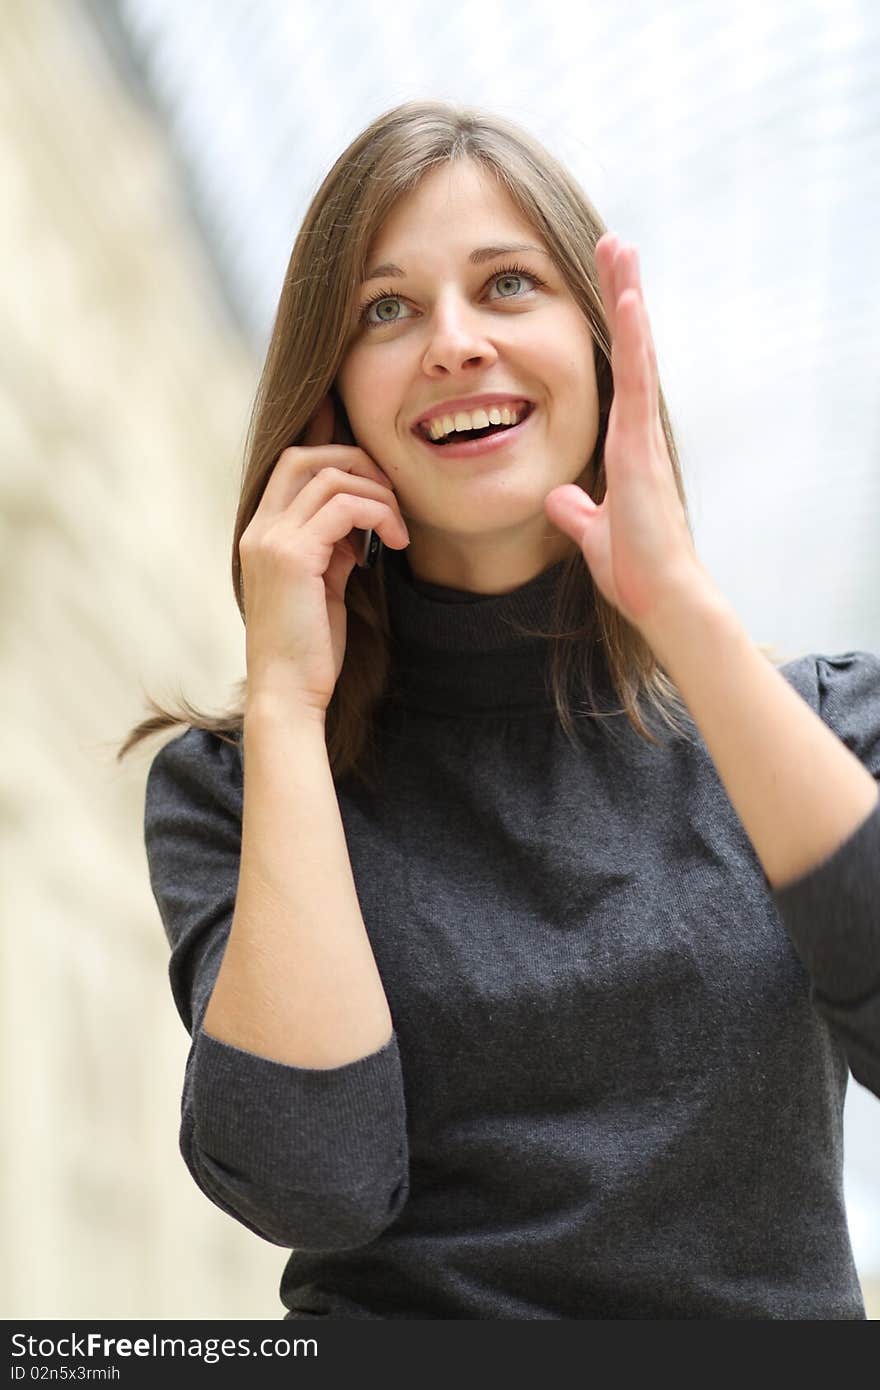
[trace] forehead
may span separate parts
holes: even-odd
[[[398,202],[370,243],[368,258],[369,266],[377,260],[396,259],[406,268],[406,255],[414,260],[426,246],[439,244],[449,248],[459,248],[464,256],[476,245],[495,240],[522,239],[543,246],[543,239],[525,218],[489,170],[481,169],[471,161],[447,162],[424,176],[419,185]]]

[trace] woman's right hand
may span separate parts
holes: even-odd
[[[328,394],[310,422],[302,445],[287,447],[277,460],[256,510],[239,541],[246,628],[247,700],[268,691],[324,717],[342,668],[347,635],[346,584],[358,558],[350,532],[374,528],[386,545],[400,549],[410,542],[389,478],[361,448],[334,443],[334,408]]]

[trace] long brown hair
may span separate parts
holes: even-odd
[[[280,453],[291,444],[299,444],[323,397],[330,391],[348,428],[334,383],[348,346],[358,287],[365,274],[369,245],[400,197],[411,192],[428,172],[447,161],[470,159],[496,178],[520,212],[543,238],[592,331],[599,404],[599,433],[594,453],[580,481],[597,503],[605,496],[604,447],[613,392],[609,339],[593,252],[606,227],[583,190],[566,170],[535,138],[509,121],[480,109],[430,99],[403,103],[378,116],[337,159],[309,206],[293,247],[250,420],[232,550],[232,582],[240,613],[245,618],[238,546]],[[549,631],[548,683],[563,730],[574,739],[573,714],[598,720],[610,717],[597,708],[592,678],[602,669],[633,728],[646,742],[659,743],[643,715],[652,709],[668,728],[687,738],[694,727],[681,696],[641,635],[596,589],[580,550],[575,550],[562,568]],[[390,687],[390,633],[382,562],[370,570],[353,569],[347,584],[348,629],[344,663],[326,714],[325,731],[333,779],[351,773],[370,786],[375,773],[374,712]],[[236,684],[233,704],[218,715],[202,713],[181,695],[179,709],[165,709],[145,692],[152,714],[134,727],[117,753],[117,762],[143,738],[179,723],[208,730],[229,742],[237,741],[243,727],[246,677]],[[686,522],[691,527],[675,441],[661,388],[659,395],[660,417]]]

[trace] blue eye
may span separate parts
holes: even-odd
[[[374,305],[379,306],[386,303],[390,304],[403,302],[400,296],[390,289],[378,291],[359,306],[359,320],[369,329],[403,321],[399,314],[389,318],[375,319],[368,317],[369,311]],[[526,279],[541,287],[545,283],[532,273],[517,265],[503,267],[490,278],[489,284],[502,279]],[[501,298],[519,298],[521,294],[501,295]]]

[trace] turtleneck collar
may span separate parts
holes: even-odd
[[[391,632],[394,673],[392,701],[439,714],[468,714],[555,709],[547,675],[550,639],[519,634],[516,623],[534,628],[551,627],[556,589],[566,563],[563,559],[509,593],[487,596],[420,581],[412,575],[405,551],[384,549],[382,558]]]

